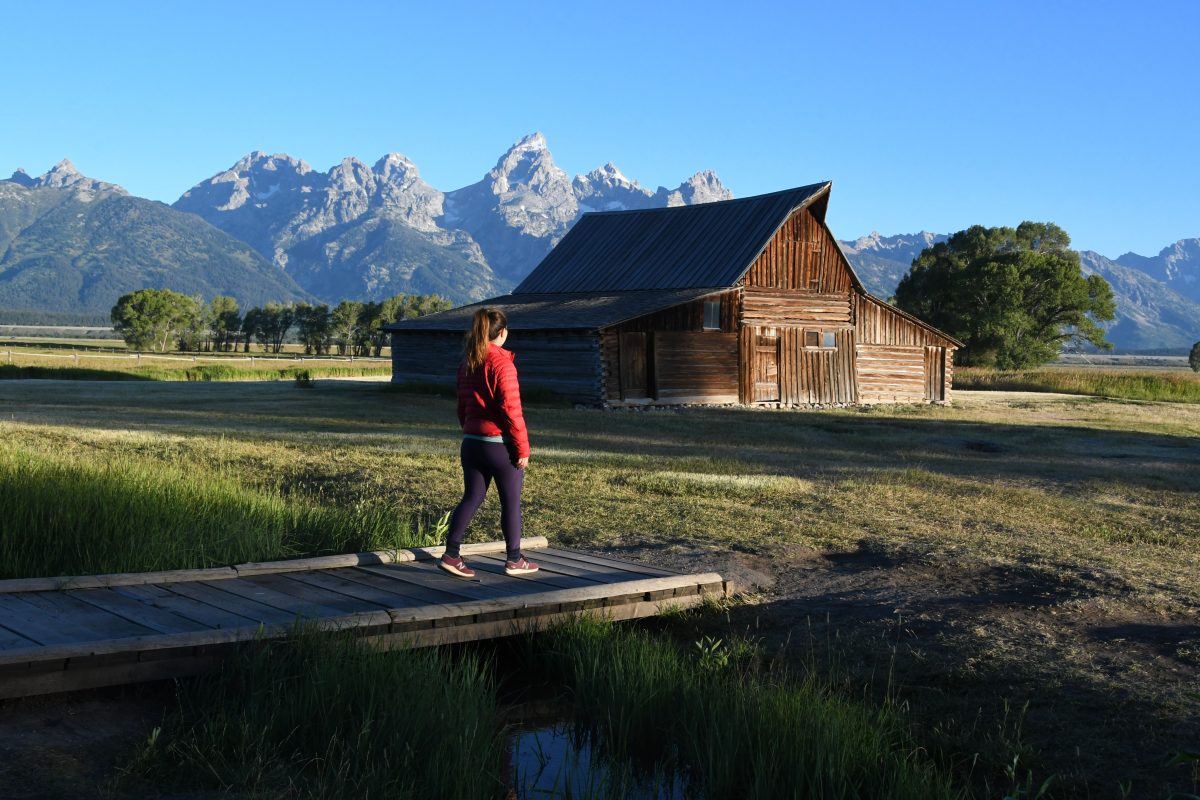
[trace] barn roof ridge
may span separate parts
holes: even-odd
[[[800,204],[793,211],[803,206],[819,195],[819,189],[832,186],[832,180],[826,180],[803,186],[743,197],[735,197],[723,200],[676,206],[667,206],[639,209],[622,209],[587,211],[580,217],[591,216],[610,216],[630,214],[645,214],[665,212],[676,213],[718,205],[724,205],[757,201],[781,195],[797,193],[813,189],[813,193]]]
[[[827,181],[761,195],[687,206],[617,212],[585,213],[539,264],[511,293],[518,295],[537,292],[604,292],[720,286],[732,287],[738,282],[786,220],[796,211],[829,194],[832,183]]]

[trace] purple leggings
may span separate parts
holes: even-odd
[[[501,508],[501,526],[506,544],[507,558],[514,561],[520,558],[520,548],[522,529],[520,498],[523,483],[524,471],[515,467],[510,458],[508,447],[505,443],[463,438],[460,452],[464,478],[464,493],[462,499],[451,515],[446,553],[452,557],[457,557],[469,523],[483,501],[490,483],[494,479],[499,493]]]

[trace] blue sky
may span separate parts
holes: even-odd
[[[1194,47],[1200,16],[1198,2],[821,2],[563,2],[559,3],[253,2],[6,2],[0,62],[0,171],[40,173],[67,156],[87,175],[121,184],[136,194],[168,202],[253,149],[288,153],[323,171],[350,154],[371,162],[390,150],[410,156],[430,184],[447,191],[476,181],[526,132],[543,131],[558,164],[573,176],[610,161],[647,187],[674,186],[699,169],[713,169],[738,197],[829,179],[835,182],[828,223],[839,238],[1017,223],[1025,219],[1057,221],[1080,247],[1115,256],[1130,250],[1150,255],[1179,238],[1200,237],[1200,62]]]

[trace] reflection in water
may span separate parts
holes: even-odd
[[[514,800],[534,800],[538,798],[572,798],[576,800],[595,800],[625,798],[632,800],[682,800],[696,795],[685,793],[685,782],[681,776],[663,774],[661,770],[648,774],[636,773],[628,763],[616,763],[595,753],[588,738],[580,734],[572,724],[560,721],[549,725],[519,725],[511,729],[506,757],[507,776],[505,781],[513,788],[508,797]]]

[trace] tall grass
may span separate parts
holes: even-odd
[[[688,779],[691,793],[708,798],[902,798],[927,800],[962,796],[927,761],[913,753],[897,719],[886,709],[875,709],[837,697],[815,678],[795,678],[771,670],[751,668],[719,642],[707,642],[690,654],[639,629],[620,628],[592,618],[582,618],[549,634],[548,643],[530,648],[528,669],[544,671],[569,686],[579,720],[607,756],[673,768]]]
[[[157,785],[203,786],[257,797],[350,798],[487,798],[499,796],[502,742],[492,677],[486,663],[475,654],[433,649],[384,653],[346,637],[324,637],[301,630],[295,639],[244,648],[218,675],[181,684],[179,712],[148,743],[131,770]]]
[[[1081,369],[1059,368],[1043,368],[1019,371],[999,371],[990,369],[962,367],[955,370],[954,385],[955,389],[1050,392],[1108,397],[1122,399],[1200,403],[1200,373],[1093,368]]]
[[[428,535],[407,516],[381,504],[345,508],[323,505],[304,497],[246,487],[234,474],[145,464],[125,457],[77,461],[13,445],[0,453],[0,578],[84,574],[190,568],[327,553],[406,547],[431,543]]]

